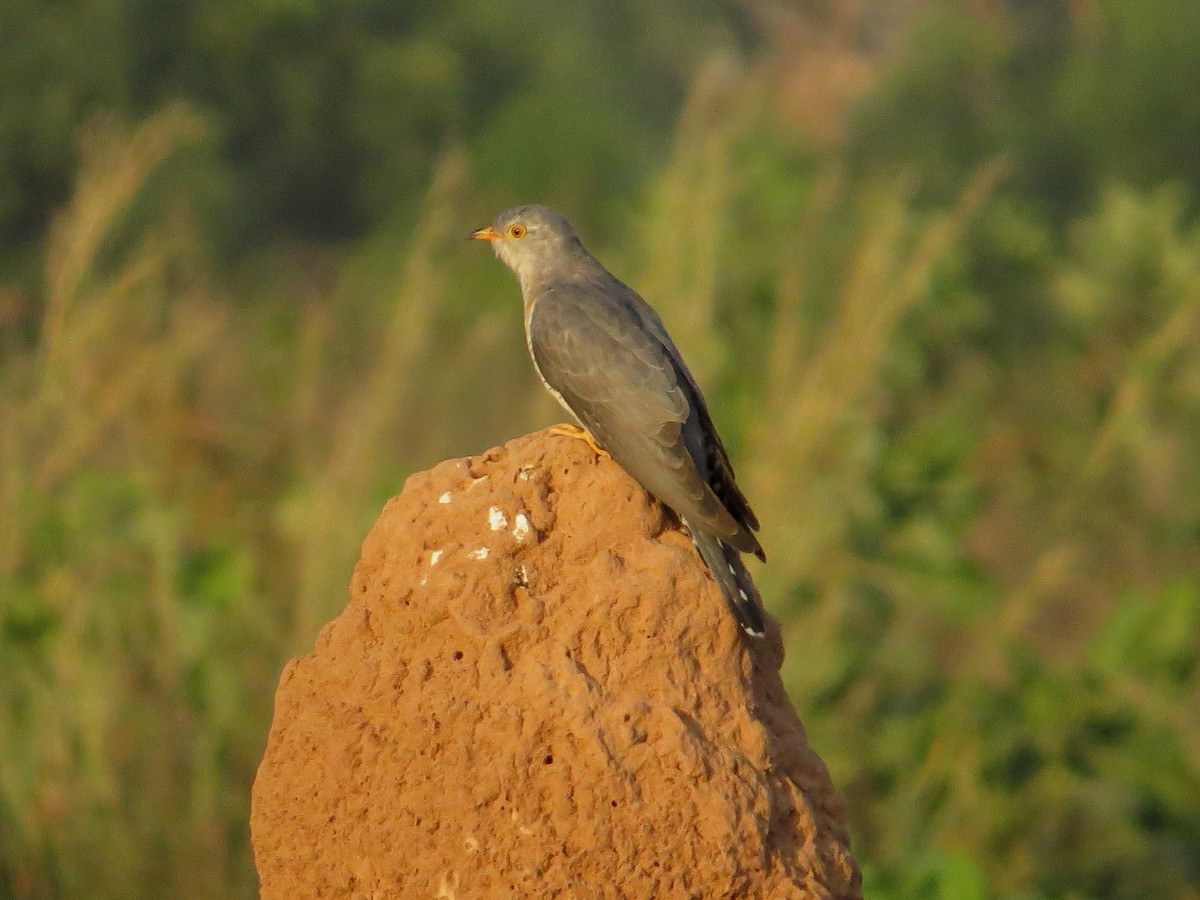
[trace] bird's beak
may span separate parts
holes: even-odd
[[[501,238],[501,234],[495,230],[492,226],[487,226],[476,230],[470,235],[471,239],[478,240],[494,241]]]

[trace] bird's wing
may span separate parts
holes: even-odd
[[[643,486],[682,517],[721,538],[736,542],[747,531],[731,514],[707,482],[683,435],[693,410],[689,398],[694,389],[679,375],[671,354],[652,330],[646,328],[624,287],[614,280],[613,286],[558,284],[541,291],[531,310],[527,324],[530,348],[540,376],[604,448]]]
[[[700,388],[668,335],[660,318],[651,306],[638,299],[637,307],[648,329],[661,345],[673,364],[682,390],[692,410],[683,430],[683,438],[704,479],[723,505],[743,528],[743,532],[733,543],[745,552],[752,552],[765,562],[765,554],[753,532],[759,529],[758,519],[737,484],[733,466],[712,420]]]

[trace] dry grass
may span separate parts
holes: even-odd
[[[289,649],[293,655],[307,652],[314,634],[331,613],[331,598],[341,598],[347,578],[345,562],[355,554],[363,536],[362,511],[371,507],[377,485],[379,464],[394,454],[387,441],[402,424],[421,415],[423,407],[416,395],[422,380],[414,376],[428,360],[435,312],[447,304],[447,247],[462,242],[458,218],[465,175],[463,159],[450,154],[436,171],[395,296],[387,297],[388,317],[377,345],[361,357],[363,367],[349,393],[336,408],[315,409],[321,402],[315,389],[307,387],[301,399],[305,423],[322,434],[299,432],[300,476],[305,491],[288,505],[288,533],[296,548],[299,571],[295,615]],[[314,309],[304,333],[321,335],[314,343],[330,340],[328,325]],[[333,438],[328,455],[318,458],[302,450],[307,444],[322,446],[330,433]],[[310,348],[305,357],[320,359],[325,353]],[[317,379],[310,375],[302,381],[309,386]],[[360,523],[360,527],[347,529],[347,523]]]
[[[220,367],[234,345],[228,315],[192,274],[186,248],[170,229],[147,237],[129,254],[108,258],[126,214],[146,180],[177,146],[199,133],[194,119],[173,109],[127,133],[104,123],[90,131],[76,199],[54,222],[46,257],[44,312],[35,347],[6,359],[2,375],[3,487],[0,498],[0,592],[8,634],[3,650],[9,658],[0,722],[8,749],[0,760],[7,875],[17,896],[52,896],[84,890],[118,897],[123,883],[168,874],[175,884],[189,856],[207,858],[214,884],[233,883],[230,852],[215,813],[223,787],[204,778],[206,724],[176,707],[196,648],[190,639],[187,610],[175,590],[185,554],[186,511],[177,502],[178,481],[189,465],[189,428],[201,427],[189,398],[192,380],[211,367]]]

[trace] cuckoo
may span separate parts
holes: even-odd
[[[616,278],[586,249],[572,225],[560,214],[544,206],[526,205],[503,212],[492,225],[473,231],[472,238],[491,242],[497,257],[517,275],[523,296],[526,340],[537,373],[550,392],[586,431],[578,434],[614,459],[651,494],[675,512],[691,536],[742,629],[758,638],[765,632],[761,598],[741,557],[751,552],[765,562],[765,554],[755,534],[760,524],[735,479],[734,471],[699,388],[657,313],[633,290]]]

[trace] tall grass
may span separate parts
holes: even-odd
[[[424,407],[418,395],[426,381],[417,374],[423,366],[438,365],[430,356],[435,312],[447,304],[448,270],[445,248],[462,238],[456,213],[465,175],[463,158],[452,153],[437,168],[397,289],[386,299],[384,324],[377,343],[360,356],[362,366],[347,394],[333,408],[313,409],[319,404],[311,375],[303,380],[308,387],[300,401],[307,408],[303,419],[314,432],[298,435],[300,490],[287,501],[288,530],[298,552],[299,579],[290,649],[295,655],[309,651],[313,634],[337,607],[330,599],[343,597],[347,560],[351,560],[365,534],[364,510],[370,510],[378,487],[380,463],[396,456],[388,441],[400,424],[421,417]],[[328,339],[327,324],[307,323],[305,333],[320,332]],[[328,453],[319,456],[305,451],[305,445],[328,446]]]
[[[1091,215],[1056,264],[1045,296],[1060,332],[1010,358],[987,343],[988,311],[966,276],[972,241],[1001,230],[1003,164],[980,168],[950,209],[920,208],[906,176],[859,180],[810,160],[774,118],[767,76],[721,60],[704,72],[682,116],[674,159],[649,188],[641,228],[623,245],[633,282],[657,305],[707,389],[757,510],[772,561],[757,574],[788,638],[786,678],[813,740],[847,797],[872,896],[1132,896],[1139,885],[1160,896],[1195,894],[1200,843],[1200,664],[1200,563],[1196,549],[1200,446],[1200,241],[1171,199],[1116,191]],[[287,280],[260,296],[230,297],[180,210],[138,207],[176,149],[204,135],[187,113],[171,109],[131,130],[102,123],[89,132],[75,198],[57,218],[45,254],[45,281],[26,306],[40,315],[0,331],[0,896],[250,897],[256,889],[247,833],[249,787],[265,740],[278,671],[341,606],[355,551],[380,503],[410,470],[527,430],[553,416],[529,374],[514,284],[462,236],[482,219],[470,202],[470,173],[459,155],[444,158],[411,233],[388,235],[301,290]]]
[[[242,715],[232,694],[199,697],[194,675],[206,657],[216,669],[228,661],[212,611],[196,609],[182,593],[190,559],[207,541],[190,520],[208,432],[220,428],[214,412],[198,395],[204,373],[234,366],[237,342],[226,311],[194,268],[185,227],[135,237],[123,231],[124,219],[147,179],[181,143],[195,138],[199,126],[184,111],[170,110],[126,134],[111,124],[98,124],[89,134],[74,203],[56,218],[49,239],[36,342],[6,355],[0,380],[3,476],[0,500],[0,612],[3,616],[0,723],[5,749],[0,762],[0,819],[4,836],[0,881],[15,896],[127,896],[156,885],[204,896],[220,896],[229,884],[249,884],[241,825],[229,818],[223,735]],[[226,599],[256,603],[249,585],[233,584]],[[252,634],[254,615],[238,623],[235,606],[225,626]],[[231,549],[248,567],[251,548]],[[207,860],[206,872],[191,872],[195,859]],[[223,674],[232,683],[241,679],[236,668]],[[243,778],[253,758],[242,758]]]

